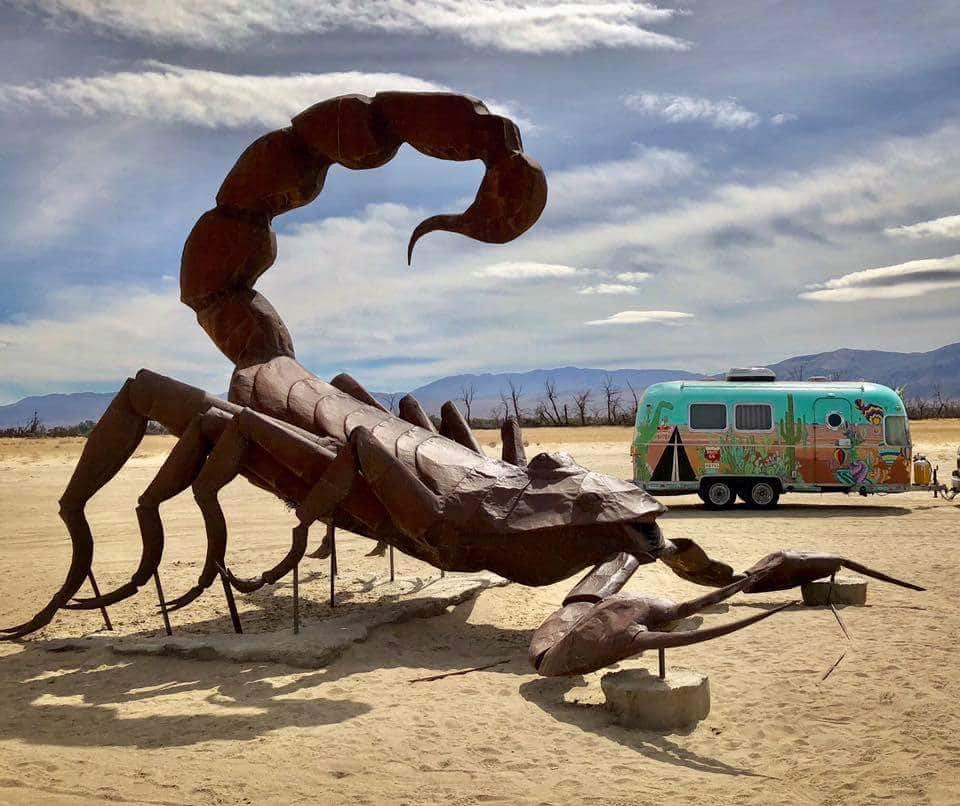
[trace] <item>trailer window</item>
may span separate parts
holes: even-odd
[[[746,431],[767,431],[772,430],[772,406],[768,404],[737,404],[735,408],[735,426],[737,430]]]
[[[893,416],[889,415],[885,417],[884,426],[884,440],[887,445],[898,447],[906,447],[909,443],[909,434],[907,418],[904,416]]]
[[[695,403],[690,405],[689,412],[689,421],[691,430],[700,430],[721,431],[727,429],[727,412],[725,404],[715,403]]]

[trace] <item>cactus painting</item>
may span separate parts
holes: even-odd
[[[796,446],[805,444],[807,433],[806,423],[803,418],[797,419],[795,415],[794,398],[793,394],[788,394],[786,400],[786,410],[783,418],[779,421],[777,431],[781,443],[786,446],[783,455],[788,474],[792,476],[796,476]]]

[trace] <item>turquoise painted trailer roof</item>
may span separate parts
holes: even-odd
[[[794,398],[798,406],[812,406],[815,399],[835,397],[855,403],[859,400],[866,405],[871,404],[881,407],[886,414],[905,414],[903,404],[898,394],[888,387],[870,382],[778,381],[774,382],[686,380],[664,382],[651,385],[644,392],[638,412],[638,424],[646,417],[646,410],[662,402],[685,406],[691,402],[743,403],[756,402],[770,402],[779,418],[789,395]],[[674,405],[675,413],[668,418],[669,422],[676,422],[681,414]]]
[[[802,381],[751,382],[715,380],[687,380],[662,382],[647,387],[647,391],[656,390],[702,390],[739,392],[744,390],[790,392],[808,391],[821,394],[825,392],[860,392],[897,395],[894,390],[879,384],[863,381],[854,382],[840,381],[834,382]]]

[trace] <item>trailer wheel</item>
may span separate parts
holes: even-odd
[[[726,509],[731,507],[735,504],[736,494],[735,490],[729,482],[722,480],[712,480],[703,484],[700,489],[699,494],[705,505],[709,509]]]
[[[753,482],[750,486],[746,495],[746,500],[749,506],[760,509],[770,509],[777,505],[780,493],[778,487],[772,482],[764,479]]]

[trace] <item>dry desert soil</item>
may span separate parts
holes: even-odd
[[[22,642],[0,644],[0,804],[399,803],[793,804],[960,803],[960,707],[957,702],[960,509],[921,492],[887,497],[787,496],[774,512],[706,512],[695,497],[673,498],[663,524],[668,536],[690,536],[739,569],[781,547],[834,551],[929,587],[921,594],[872,581],[867,607],[842,609],[852,640],[845,639],[829,610],[794,608],[724,639],[668,652],[670,665],[709,673],[713,704],[709,718],[692,730],[667,735],[624,728],[600,707],[571,702],[597,686],[600,677],[540,679],[527,664],[526,649],[532,631],[557,607],[572,581],[539,590],[514,585],[492,589],[440,616],[380,628],[325,668],[305,670],[274,664],[116,655],[103,647],[53,653],[48,639],[83,636],[101,629],[98,612],[64,612],[47,628]],[[58,588],[69,561],[69,543],[55,504],[82,449],[82,440],[0,440],[0,625],[27,619]],[[96,574],[102,589],[126,582],[140,557],[134,504],[171,446],[172,438],[149,437],[116,479],[92,501],[87,512],[96,540]],[[273,563],[289,544],[292,516],[280,502],[238,480],[222,496],[231,530],[229,562],[238,573],[249,575]],[[402,556],[392,585],[383,559],[364,557],[369,541],[345,534],[340,545],[342,614],[410,596],[437,572]],[[564,449],[588,467],[629,477],[629,429],[530,429],[528,453]],[[194,584],[202,557],[202,523],[188,494],[162,507],[168,542],[161,573],[168,597]],[[291,589],[288,581],[238,600],[248,633],[290,630]],[[120,634],[159,635],[162,625],[151,587],[109,610]],[[177,633],[230,631],[222,593],[215,588],[172,618]],[[914,442],[942,468],[952,468],[960,438],[960,420],[915,423]],[[326,565],[306,560],[302,572],[303,616],[308,625],[329,618]],[[685,599],[698,590],[658,564],[641,568],[626,588]],[[705,613],[707,624],[739,618],[796,598],[786,592],[736,598]],[[489,670],[413,684],[412,679],[499,662]],[[639,657],[619,666],[656,668],[656,657]],[[495,435],[482,432],[482,443],[497,452]],[[820,679],[843,652],[843,660],[826,680]]]

